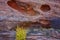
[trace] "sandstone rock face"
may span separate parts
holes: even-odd
[[[0,0],[0,25],[3,30],[6,30],[6,28],[10,29],[13,26],[18,23],[8,22],[7,21],[36,21],[41,19],[47,19],[48,20],[48,19],[50,20],[55,18],[60,18],[60,5],[59,4],[60,4],[60,0],[25,0],[25,1],[24,0],[16,0],[16,1],[19,1],[19,2],[16,3],[19,5],[20,1],[29,4],[32,6],[33,10],[31,9],[31,10],[29,8],[31,7],[29,7],[29,8],[28,7],[29,11],[26,13],[26,12],[22,12],[15,9],[10,6],[7,4],[7,2],[12,0]],[[30,14],[33,14],[33,16],[30,16]],[[1,22],[1,21],[6,21],[6,22]],[[5,28],[1,26],[4,26],[5,25]],[[9,28],[10,25],[13,25]],[[24,15],[23,13],[25,13]],[[36,14],[35,16],[34,14]],[[23,6],[23,5],[21,4]],[[33,11],[33,10],[35,10]],[[7,24],[7,23],[9,23]],[[28,13],[29,13],[29,14]],[[28,14],[28,15],[27,15]],[[4,29],[3,28],[4,28]]]
[[[15,30],[13,31],[11,29],[14,29],[18,23],[21,21],[21,22],[24,22],[24,21],[32,21],[32,22],[39,21],[40,23],[41,23],[45,25],[44,23],[44,21],[42,21],[40,22],[41,19],[47,19],[47,20],[51,20],[56,18],[59,18],[60,19],[60,0],[16,0],[17,2],[16,3],[18,5],[18,7],[16,6],[16,9],[15,8],[12,8],[12,6],[8,5],[8,3],[7,3],[8,1],[12,1],[12,0],[0,0],[0,31],[6,31],[6,32],[0,32],[0,36],[3,36],[3,37],[0,37],[0,40],[8,40],[9,39],[9,40],[15,40]],[[38,38],[36,40],[60,40],[60,29],[59,32],[53,29],[52,29],[52,32],[51,32],[51,30],[48,29],[47,30],[46,29],[42,31],[41,32],[45,32],[46,33],[46,30],[49,34],[53,36],[53,38],[51,37],[48,39],[46,38],[46,36],[36,36],[37,34],[41,34],[39,30],[35,35],[35,38],[31,40],[35,40],[35,38]],[[24,7],[21,7],[22,6],[23,6],[22,3],[20,4],[20,2],[23,2],[28,4],[30,5],[28,8],[26,8],[27,11],[26,12]],[[31,35],[26,37],[32,37],[33,38],[33,36]],[[6,35],[8,38],[5,38]],[[9,38],[13,36],[13,38]],[[24,10],[21,10],[21,9],[24,9]],[[39,39],[39,38],[42,38],[42,39]],[[21,5],[20,7],[19,5]],[[27,40],[29,40],[28,38]],[[49,33],[52,33],[52,34]],[[14,4],[14,3],[12,2]],[[30,7],[30,6],[32,6]],[[19,1],[19,2],[18,1]],[[13,5],[14,6],[14,5]],[[47,23],[46,23],[47,24]],[[60,25],[59,25],[60,26]],[[34,34],[34,33],[33,33]],[[56,34],[55,34],[56,33]],[[44,39],[43,39],[44,38]]]
[[[15,31],[3,31],[1,32],[0,30],[0,40],[15,40],[15,34],[16,36]]]
[[[25,1],[24,0],[21,0],[23,2],[30,4],[34,6],[32,7],[34,10],[38,12],[34,12],[34,14],[33,14],[33,12],[30,11],[30,12],[29,11],[25,14],[23,15],[22,12],[15,9],[10,6],[6,3],[11,0],[2,0],[2,1],[0,0],[0,20],[6,19],[6,20],[10,20],[10,21],[33,21],[34,19],[35,21],[39,19],[49,19],[50,20],[50,19],[54,19],[55,17],[59,17],[60,18],[60,5],[59,4],[60,4],[60,0],[53,0],[53,1],[52,0],[25,0]],[[32,12],[33,16],[29,16],[29,15],[27,15],[28,13],[31,14]],[[45,7],[41,5],[45,5]],[[38,14],[38,15],[34,15],[34,14]],[[17,0],[20,1],[20,0]],[[48,7],[49,6],[49,7]],[[45,10],[45,11],[44,11]],[[30,13],[31,12],[31,13]]]

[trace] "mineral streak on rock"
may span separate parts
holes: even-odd
[[[17,2],[12,1],[8,1],[8,5],[13,8],[21,12],[23,13],[21,14],[24,14],[32,16],[39,14],[33,9],[32,5],[28,4],[29,3],[21,2],[17,1]],[[12,5],[11,6],[11,4],[12,4]]]

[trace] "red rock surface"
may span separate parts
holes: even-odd
[[[8,5],[7,2],[8,1],[10,0],[0,0],[0,20],[4,20],[3,19],[11,21],[31,21],[35,20],[35,21],[39,19],[52,19],[56,17],[60,17],[60,13],[59,15],[60,11],[60,7],[59,3],[60,1],[58,0],[57,0],[57,4],[54,0],[54,2],[52,1],[53,2],[45,0],[44,1],[42,0],[38,0],[40,1],[36,0],[26,0],[27,3],[28,2],[34,5],[36,7],[33,7],[35,11],[37,11],[36,15],[37,14],[40,14],[35,16],[23,15],[21,11],[20,13],[18,10],[16,10]],[[42,4],[48,4],[50,6],[51,10],[47,12],[42,12],[44,11],[40,10],[40,8]],[[29,12],[27,13],[31,14],[32,12],[31,13]],[[23,1],[23,0],[22,0],[22,1]],[[24,1],[24,2],[25,2],[25,1]]]
[[[7,4],[7,1],[9,1],[9,0],[0,0],[0,30],[2,30],[2,31],[10,31],[10,29],[14,28],[17,25],[17,22],[16,21],[20,22],[19,21],[37,21],[41,19],[49,19],[50,20],[50,19],[53,19],[57,17],[57,18],[60,18],[60,0],[20,0],[24,2],[27,2],[33,4],[34,6],[33,8],[35,11],[37,11],[38,14],[40,14],[35,16],[24,15],[22,14],[23,13],[13,8]],[[50,29],[42,29],[41,33],[44,32],[45,34],[47,34],[47,32],[54,37],[50,37],[48,38],[46,36],[39,36],[40,38],[38,38],[38,36],[35,36],[35,37],[34,36],[28,36],[28,37],[32,37],[34,39],[37,38],[36,40],[60,40],[60,33],[59,33],[60,31],[59,32],[56,29],[52,29],[52,33]],[[51,10],[48,11],[48,12],[44,12],[40,9],[41,5],[43,5],[43,4],[48,4],[50,6]],[[5,37],[0,37],[0,40],[8,40],[9,38],[5,39]],[[36,33],[39,34],[39,32]],[[2,34],[3,36],[6,36]],[[9,34],[9,37],[11,34]],[[7,34],[6,32],[5,34]],[[50,34],[51,32],[52,34]],[[30,13],[31,11],[29,12]],[[12,40],[12,39],[9,39]],[[42,22],[42,23],[44,23]],[[46,31],[48,31],[46,32]],[[55,33],[57,33],[55,34]],[[45,38],[43,39],[43,38]],[[12,6],[13,6],[13,5]],[[14,21],[14,22],[13,21]],[[13,32],[12,32],[13,33]],[[14,34],[13,34],[14,35]],[[40,38],[41,38],[41,39]]]

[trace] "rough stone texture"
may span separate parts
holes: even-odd
[[[1,24],[1,21],[38,21],[38,20],[43,18],[43,19],[47,18],[45,19],[53,20],[53,21],[58,18],[58,21],[60,19],[59,15],[60,17],[60,7],[59,2],[60,2],[59,0],[57,0],[58,4],[57,2],[56,4],[56,0],[54,2],[50,2],[50,0],[49,1],[45,0],[38,0],[40,1],[34,0],[27,0],[25,1],[27,2],[31,2],[29,3],[34,2],[31,4],[35,4],[33,3],[37,4],[35,6],[37,7],[33,8],[41,14],[38,16],[33,16],[35,17],[28,16],[30,17],[20,14],[22,13],[10,7],[7,3],[7,1],[10,1],[8,0],[0,0],[0,22]],[[51,11],[47,12],[43,12],[38,8],[43,4],[49,4],[51,7]],[[3,25],[7,26],[12,24],[13,26],[15,23],[14,24],[11,22],[12,23],[8,22],[8,23],[9,24],[4,24],[7,23],[7,22],[3,22],[5,23],[2,22],[3,23],[2,25],[0,24],[0,26],[3,26]],[[20,0],[23,1],[25,2],[24,0]],[[60,24],[60,23],[56,22],[59,24]],[[54,13],[55,13],[55,14],[54,15]],[[41,15],[42,14],[44,15]],[[35,19],[36,19],[37,20],[35,20]],[[54,24],[55,24],[55,23],[54,22]],[[58,26],[59,26],[59,25],[58,24]],[[4,27],[2,27],[2,28],[3,28]],[[6,28],[7,28],[7,27],[6,26]]]
[[[40,12],[40,14],[44,14],[43,15],[33,16],[34,17],[22,15],[21,12],[18,11],[14,9],[9,6],[8,7],[7,1],[9,0],[0,0],[0,30],[2,30],[3,31],[4,30],[9,32],[3,32],[0,31],[0,40],[15,40],[15,32],[11,31],[11,32],[8,31],[12,28],[14,28],[17,24],[17,22],[10,22],[13,21],[33,21],[34,20],[35,22],[35,18],[37,20],[43,18],[43,19],[46,18],[50,20],[53,19],[54,22],[55,17],[56,18],[60,18],[60,0],[57,1],[57,0],[52,1],[52,0],[47,1],[49,0],[38,0],[40,1],[35,0],[30,0],[30,1],[28,0],[25,1],[28,2],[29,1],[31,4],[31,1],[33,2],[37,3],[35,4],[41,6],[42,4],[46,4],[45,3],[50,5],[52,10],[48,12],[42,12],[39,8],[38,6],[34,9]],[[53,37],[46,38],[48,37],[44,36],[40,36],[42,37],[38,36],[40,37],[36,36],[37,39],[36,40],[60,40],[60,31],[58,32],[53,30],[52,32],[49,32],[50,30],[47,31],[46,29],[45,32],[46,34],[46,30],[49,34],[50,33],[54,34],[52,35]],[[56,22],[59,23],[59,28],[60,26],[60,22]],[[58,35],[55,35],[55,31],[56,33]],[[38,31],[37,34],[40,34],[38,32],[40,31]],[[6,35],[7,37],[8,38],[5,37]],[[20,0],[23,1],[25,0]],[[38,8],[37,9],[37,7],[38,7]],[[58,21],[58,20],[57,19],[57,21]],[[54,24],[55,23],[53,23],[53,24]],[[57,25],[56,24],[56,26],[57,26]],[[43,32],[43,31],[42,30],[42,32]],[[10,35],[7,35],[8,34]],[[50,35],[51,35],[52,34],[50,34]],[[31,36],[30,35],[30,37],[31,37]],[[12,39],[12,37],[13,37],[13,38]],[[39,38],[37,38],[37,37],[38,37]],[[57,37],[57,38],[56,39],[56,37]],[[41,38],[42,39],[40,39],[40,38]],[[43,38],[44,38],[45,39],[43,39]]]
[[[0,23],[0,30],[3,31],[9,31],[13,29],[14,31],[15,27],[17,27],[18,22],[13,22],[3,21],[1,22]]]
[[[9,21],[33,21],[33,20],[42,19],[42,18],[44,19],[44,18],[47,18],[47,19],[53,19],[57,17],[59,17],[60,18],[59,14],[60,15],[59,13],[60,13],[60,6],[59,3],[56,3],[55,2],[53,3],[53,2],[50,2],[46,0],[39,0],[38,2],[37,0],[26,0],[26,2],[29,2],[29,3],[36,4],[35,6],[37,7],[34,7],[34,9],[40,13],[40,15],[37,16],[28,16],[28,15],[25,16],[25,15],[24,15],[22,13],[12,8],[10,6],[8,6],[7,1],[9,1],[9,0],[0,0],[0,20],[4,20],[5,19],[5,20],[9,20]],[[40,6],[43,4],[47,4],[51,6],[51,10],[49,12],[44,12],[39,9]],[[21,0],[21,1],[24,1],[24,0]],[[33,1],[34,3],[32,3]],[[42,14],[42,15],[41,15]]]
[[[27,34],[27,38],[25,39],[30,40],[60,40],[60,38],[59,35],[60,37],[60,32],[58,30],[52,29],[40,29],[42,28],[38,29],[34,28],[36,29],[30,29],[30,30]]]
[[[16,36],[16,35],[15,31],[0,31],[0,40],[15,40]]]

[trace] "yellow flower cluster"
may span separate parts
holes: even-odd
[[[17,25],[16,34],[16,40],[26,40],[26,31],[22,26],[21,28],[18,26]]]

